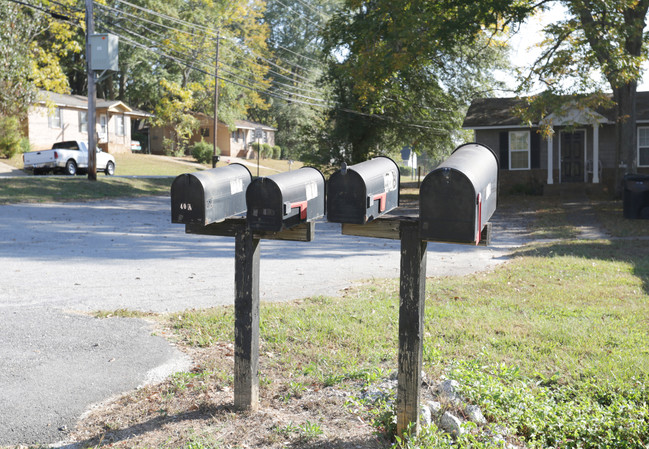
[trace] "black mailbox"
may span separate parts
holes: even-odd
[[[277,232],[305,222],[310,222],[324,216],[325,206],[325,183],[323,175],[319,170],[309,167],[304,167],[298,170],[291,171],[256,179],[252,182],[246,192],[247,214],[248,225],[252,231],[264,231]]]
[[[421,240],[460,243],[480,243],[481,231],[496,210],[498,179],[498,158],[491,149],[481,144],[471,143],[457,147],[449,158],[426,176],[420,187],[420,236]]]
[[[328,183],[327,220],[331,222],[341,223],[364,224],[398,207],[399,199],[399,169],[396,163],[390,158],[382,156],[344,168],[331,175]]]
[[[217,222],[246,211],[245,193],[252,180],[250,172],[244,165],[234,163],[227,166],[191,173],[183,174],[176,177],[171,186],[171,201],[172,223],[193,224],[205,226],[211,223]]]

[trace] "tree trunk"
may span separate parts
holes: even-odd
[[[637,170],[637,144],[636,121],[636,98],[637,82],[633,81],[614,90],[614,96],[616,103],[616,160],[615,167],[616,171],[615,186],[615,191],[618,196],[622,193],[622,184],[623,178],[626,173],[635,173]]]

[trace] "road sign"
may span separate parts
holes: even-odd
[[[257,139],[262,139],[263,137],[263,132],[262,128],[255,128],[254,131],[254,138]]]

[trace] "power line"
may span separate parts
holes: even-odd
[[[207,75],[214,77],[215,74],[200,68],[183,60],[159,50],[146,46],[125,36],[121,36],[122,39],[126,41],[127,44],[156,54],[174,61],[179,64]],[[220,76],[216,77],[223,81],[255,92],[262,95],[267,95],[271,97],[286,101],[290,103],[296,103],[316,107],[327,107],[323,104],[316,104],[284,97],[268,91],[264,91],[247,85],[242,84]]]
[[[155,47],[164,47],[176,53],[181,57],[187,58],[188,55],[176,49],[161,45],[161,42],[151,39],[124,27],[114,22],[110,22],[100,19],[106,29],[110,29],[106,26],[111,26],[116,27],[123,31],[141,39],[147,41]],[[320,94],[321,92],[311,89],[307,89],[280,82],[271,78],[270,83],[278,84],[287,88],[308,93],[315,93]],[[279,90],[287,94],[294,95],[303,98],[316,101],[323,101],[323,98],[316,98],[279,88]],[[221,59],[220,62],[235,70],[245,72],[244,69],[235,66]],[[192,55],[190,58],[197,60],[210,65],[214,63],[214,58],[209,62],[202,58]],[[176,42],[176,44],[190,51],[193,51],[193,49],[181,43]],[[291,81],[294,81],[287,76],[268,70]],[[227,72],[240,79],[243,78],[229,71]],[[159,36],[161,35],[155,31],[147,29],[150,32]],[[261,67],[266,68],[265,66],[255,63]]]
[[[190,56],[178,50],[167,47],[164,48],[177,54],[175,57],[177,63],[181,59],[184,63],[189,59],[210,66],[214,63],[214,59],[208,61],[204,58],[193,56],[195,55]],[[322,98],[316,98],[280,88],[275,88],[276,91],[288,95],[325,104],[325,100]],[[226,69],[221,69],[222,71],[243,82],[256,84],[262,86],[265,90],[269,87],[265,85],[259,80],[246,78],[231,71]],[[113,24],[111,25],[147,41],[154,44],[152,47],[162,48],[157,44],[157,42],[125,28],[118,24]],[[244,70],[233,66],[229,64],[224,64],[237,70],[243,71]],[[109,31],[115,31],[103,24],[103,27]],[[192,64],[186,63],[185,65],[189,67],[196,67]],[[294,87],[283,83],[279,83],[290,88]],[[121,37],[129,39],[126,36],[117,34]],[[227,80],[225,78],[219,77],[222,79]],[[274,79],[269,82],[274,82]]]
[[[157,12],[153,10],[135,5],[125,0],[115,0],[119,2],[155,16],[167,20],[209,33],[215,37],[215,30],[210,28],[195,24]],[[241,49],[250,53],[265,62],[277,68],[304,80],[310,82],[310,80],[288,69],[279,65],[265,57],[251,48],[240,44],[236,38],[222,36],[221,39],[228,40]],[[193,37],[197,36],[192,32],[176,28],[160,23],[155,22],[113,7],[97,4],[104,9],[109,9],[118,13],[122,13],[139,20],[142,20],[154,25],[158,25],[169,30],[187,34]],[[307,72],[311,70],[300,65],[289,61],[284,61],[287,65],[295,67]]]
[[[296,13],[306,21],[320,29],[324,29],[323,25],[317,23],[311,20],[310,18],[298,11],[279,0],[275,0],[276,2],[292,11]]]

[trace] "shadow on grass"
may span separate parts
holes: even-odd
[[[107,430],[99,435],[82,441],[69,444],[61,447],[61,449],[78,449],[91,447],[95,448],[108,446],[137,437],[142,436],[150,432],[162,429],[166,424],[187,421],[194,421],[199,422],[213,419],[216,416],[231,414],[234,410],[231,404],[221,404],[223,405],[204,407],[195,411],[183,412],[172,415],[162,415],[154,417],[146,421],[118,430]]]
[[[226,421],[235,411],[232,403],[208,406],[202,406],[199,410],[178,413],[173,415],[156,416],[146,421],[118,430],[107,430],[94,437],[81,441],[61,446],[61,449],[74,449],[110,447],[115,444],[146,435],[147,433],[161,431],[167,424],[194,421],[195,427],[201,427],[208,421],[213,423],[221,417]],[[311,440],[296,436],[291,438],[293,441],[280,444],[285,447],[305,449],[354,449],[358,448],[379,449],[389,447],[389,442],[380,436],[372,435],[366,435],[347,438],[336,437],[324,439]],[[246,412],[239,412],[237,418],[244,422],[249,415],[254,422],[254,416]],[[195,446],[188,446],[189,440],[182,447],[214,447],[210,446],[204,446],[200,443]],[[255,433],[254,424],[251,424],[250,432]],[[211,444],[220,442],[214,440]],[[225,432],[226,436],[231,432]]]
[[[642,281],[644,290],[649,295],[649,240],[576,240],[574,241],[565,241],[549,244],[529,246],[515,252],[512,257],[544,257],[548,258],[565,256],[569,256],[587,259],[628,263],[634,267],[632,273]]]

